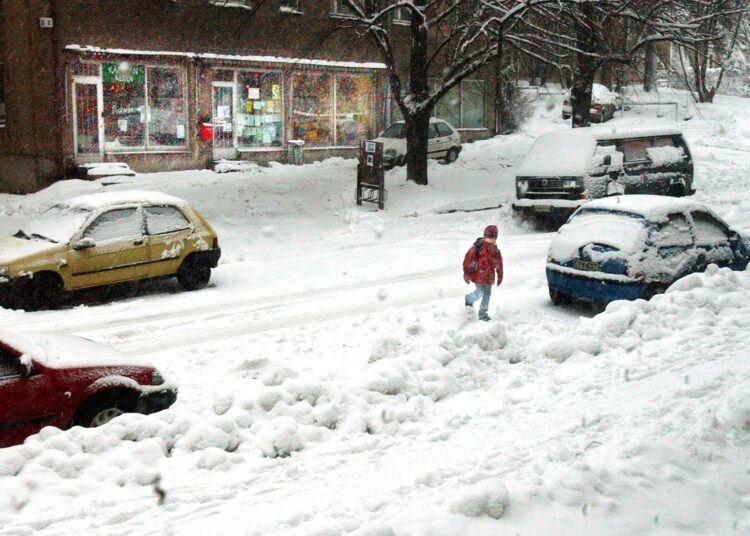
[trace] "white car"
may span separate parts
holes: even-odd
[[[622,108],[622,98],[618,93],[610,91],[606,86],[600,84],[594,83],[592,89],[592,98],[590,112],[590,118],[592,122],[601,123],[605,122],[613,118],[615,111]],[[562,118],[567,120],[571,118],[572,114],[572,107],[569,92],[567,92],[562,108]]]
[[[444,120],[436,118],[430,118],[428,141],[428,158],[442,159],[446,164],[456,161],[462,149],[460,135],[457,130]],[[405,164],[407,150],[405,121],[400,121],[392,124],[373,141],[384,143],[384,162],[386,169]]]

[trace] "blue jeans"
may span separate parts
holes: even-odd
[[[487,313],[492,290],[492,285],[482,285],[476,284],[476,289],[472,292],[466,295],[465,298],[466,303],[472,305],[481,298],[478,316],[480,318],[488,316]]]

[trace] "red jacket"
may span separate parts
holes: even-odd
[[[468,277],[471,281],[479,285],[492,285],[495,281],[495,272],[497,272],[497,277],[498,285],[503,281],[503,266],[502,257],[500,252],[496,245],[485,241],[480,237],[469,249],[466,254],[464,259],[463,266],[464,275]],[[480,244],[479,256],[475,255],[477,245]]]

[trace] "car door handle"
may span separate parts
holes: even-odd
[[[133,245],[142,245],[144,244],[144,240],[142,239],[138,239],[133,242]]]

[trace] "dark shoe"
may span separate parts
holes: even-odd
[[[465,307],[469,308],[473,308],[473,304],[465,300]]]
[[[480,321],[489,321],[491,320],[489,316],[486,314],[481,314],[483,315],[479,315],[479,317],[478,317]]]

